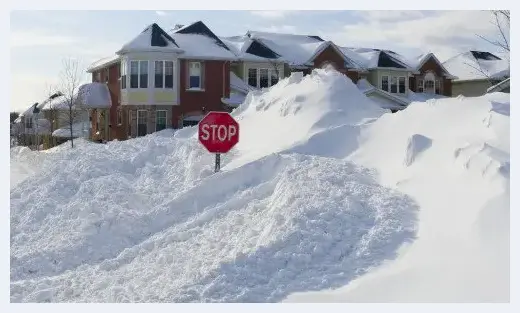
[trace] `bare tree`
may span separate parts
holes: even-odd
[[[81,79],[78,60],[72,59],[71,58],[63,60],[63,67],[60,79],[61,79],[61,83],[60,90],[63,96],[66,105],[68,125],[70,129],[70,135],[71,147],[74,148],[74,137],[73,126],[75,122],[78,115],[78,102],[79,94],[81,83]]]
[[[510,42],[509,38],[510,32],[510,10],[492,10],[493,18],[492,24],[494,24],[497,29],[498,33],[497,38],[491,39],[485,37],[477,34],[477,36],[489,43],[498,47],[505,52],[510,52]]]
[[[47,99],[45,101],[49,103],[44,107],[44,111],[48,111],[48,116],[46,116],[50,123],[50,138],[48,139],[52,141],[51,147],[55,145],[55,140],[52,134],[59,127],[60,123],[59,124],[60,118],[60,112],[56,106],[54,100],[59,97],[63,95],[56,86],[49,83],[47,83],[45,88],[46,92]]]
[[[496,38],[493,39],[487,38],[484,36],[477,34],[477,36],[490,44],[495,46],[507,54],[508,61],[509,63],[510,42],[509,38],[510,30],[510,10],[492,10],[491,12],[493,21],[492,19],[491,23],[496,27],[497,33]],[[490,75],[487,71],[483,69],[478,59],[475,66],[466,62],[464,63],[483,75],[489,82],[492,86],[496,82]]]

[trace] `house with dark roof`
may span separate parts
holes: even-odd
[[[341,48],[345,52],[350,51],[355,53],[361,57],[356,60],[368,70],[368,74],[362,75],[372,85],[386,92],[403,97],[408,97],[409,92],[437,95],[451,96],[451,81],[454,77],[443,66],[433,53],[424,54],[416,58],[407,58],[395,52],[389,50],[365,48]]]
[[[99,127],[108,126],[108,132],[101,132],[104,140],[120,139],[141,136],[167,128],[177,128],[198,123],[205,113],[214,110],[230,110],[222,100],[230,97],[230,62],[237,60],[236,56],[224,42],[217,37],[203,22],[199,21],[185,26],[180,26],[168,32],[155,23],[148,26],[140,33],[121,47],[114,55],[96,62],[89,68],[93,81],[106,83],[110,91],[112,106],[108,109],[91,110],[92,133],[99,133]]]
[[[231,37],[221,37],[221,39],[231,50],[237,56],[237,60],[231,62],[231,98],[224,101],[229,105],[234,107],[242,103],[245,97],[250,90],[269,88],[285,77],[284,67],[285,63],[281,56],[259,41],[248,36],[233,36]],[[243,84],[238,81],[242,80],[249,87],[245,88]]]
[[[443,62],[444,67],[457,77],[452,83],[452,92],[453,96],[463,95],[464,96],[480,96],[485,94],[489,88],[510,77],[510,66],[508,58],[502,58],[492,53],[484,51],[476,51],[472,50],[457,55]]]
[[[288,77],[290,73],[297,71],[308,75],[315,68],[321,68],[330,65],[347,76],[355,83],[359,79],[360,73],[366,72],[364,68],[348,55],[347,55],[335,44],[331,41],[327,41],[318,36],[275,33],[256,31],[247,31],[246,36],[257,41],[267,47],[282,59],[285,65],[284,70],[284,77]]]

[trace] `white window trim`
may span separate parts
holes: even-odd
[[[260,89],[260,71],[263,70],[267,70],[268,74],[268,86],[264,88],[268,88],[272,87],[272,82],[271,77],[272,79],[272,73],[274,73],[281,72],[278,68],[274,69],[261,66],[260,67],[256,67],[252,66],[254,67],[249,67],[246,69],[247,79],[246,83],[249,85],[249,70],[251,69],[255,69],[256,71],[256,86],[252,86]],[[280,75],[276,75],[278,76],[278,82],[281,80]]]
[[[167,87],[165,86],[166,80],[166,62],[171,62],[172,64],[172,78],[174,78],[175,74],[175,62],[171,60],[155,60],[153,61],[154,65],[153,76],[154,77],[153,84],[153,88],[156,89],[166,89],[170,90],[171,89],[173,90],[175,87],[175,81],[172,79],[173,82],[172,87]],[[156,87],[155,84],[156,73],[155,70],[156,62],[162,62],[162,87]]]
[[[198,91],[204,91],[203,84],[203,72],[202,65],[203,67],[203,62],[197,61],[189,61],[188,64],[187,90]],[[199,77],[199,83],[200,87],[191,87],[191,83],[190,79],[191,75],[190,71],[191,69],[191,64],[195,64],[197,63],[199,64],[199,68],[200,74],[198,75]]]
[[[129,61],[130,67],[130,73],[128,76],[130,77],[129,84],[126,86],[130,89],[146,89],[151,86],[150,85],[150,60],[131,60]],[[133,88],[131,85],[131,81],[132,71],[131,72],[132,66],[132,62],[137,62],[138,64],[138,72],[137,76],[138,76],[137,88]],[[140,87],[141,77],[141,62],[147,62],[147,82],[147,87]]]
[[[168,125],[167,120],[168,120],[167,115],[167,110],[156,110],[155,128],[155,131],[157,131],[157,129],[158,116],[157,112],[165,112],[165,127],[166,129]]]
[[[407,77],[403,76],[398,76],[397,79],[397,94],[405,95],[407,92]],[[399,86],[399,81],[402,77],[404,80],[404,93],[401,93],[399,90],[400,84]]]
[[[391,89],[390,84],[391,86],[391,77],[388,75],[383,75],[381,76],[380,85],[380,89],[382,90],[390,93]],[[387,78],[387,82],[388,90],[384,90],[383,87],[383,78],[387,77],[385,78]]]
[[[125,90],[128,89],[128,79],[127,66],[127,62],[126,60],[122,60],[120,64],[120,71],[119,69],[120,74],[119,78],[120,82],[120,88]],[[123,88],[123,77],[124,75],[125,88]]]
[[[139,132],[138,124],[139,126],[139,112],[145,112],[146,114],[145,124],[147,129],[146,132],[148,135],[148,110],[137,110],[136,115],[136,137],[139,137],[138,130]]]

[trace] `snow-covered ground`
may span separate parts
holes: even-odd
[[[28,151],[18,147],[11,149],[11,302],[158,302],[401,301],[509,301],[509,96],[494,94],[479,98],[459,98],[418,102],[402,112],[391,114],[366,98],[347,77],[326,68],[303,78],[295,74],[266,91],[253,91],[233,114],[241,126],[241,141],[231,152],[223,156],[222,172],[213,175],[213,157],[197,143],[196,128],[186,128],[173,134],[169,129],[137,139],[103,145],[80,140],[73,150],[65,144],[45,153]]]

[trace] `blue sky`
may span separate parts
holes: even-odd
[[[408,56],[418,55],[424,52],[434,52],[442,61],[458,53],[473,49],[492,51],[497,49],[478,38],[475,34],[496,37],[496,29],[493,25],[491,13],[487,11],[13,11],[10,16],[11,36],[10,40],[11,64],[11,110],[22,110],[35,102],[45,99],[47,84],[58,84],[63,59],[69,57],[78,58],[84,67],[97,59],[111,55],[125,43],[141,32],[148,25],[155,22],[167,30],[177,24],[185,24],[202,19],[217,35],[227,36],[244,34],[248,30],[255,30],[316,35],[340,45],[385,48],[390,49]]]

